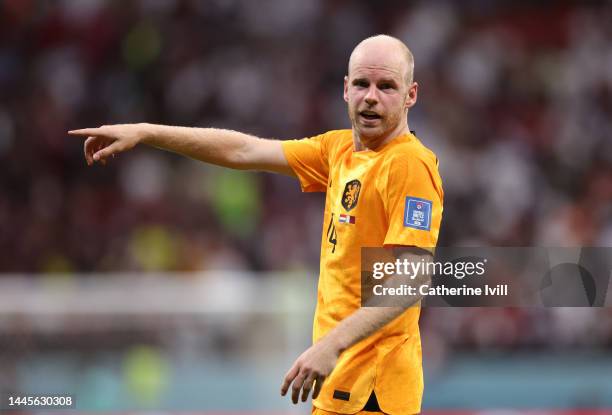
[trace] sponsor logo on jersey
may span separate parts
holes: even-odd
[[[432,209],[432,201],[424,199],[408,196],[406,198],[404,216],[404,226],[422,230],[430,230]]]
[[[349,211],[357,205],[360,191],[361,187],[361,183],[357,180],[352,180],[347,182],[344,189],[341,203],[345,210]]]
[[[339,223],[355,224],[356,220],[356,217],[354,216],[349,215],[345,214],[340,214],[338,219]]]

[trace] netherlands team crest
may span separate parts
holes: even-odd
[[[349,211],[357,205],[359,197],[361,187],[361,183],[356,179],[350,181],[346,183],[343,193],[341,203],[345,210]]]

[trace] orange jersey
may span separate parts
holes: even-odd
[[[310,138],[283,142],[283,150],[289,164],[299,179],[303,191],[317,191],[326,192],[317,303],[313,331],[314,343],[361,306],[361,247],[414,246],[431,249],[436,246],[442,214],[443,193],[436,156],[412,134],[398,136],[376,150],[354,151],[352,130],[337,130]],[[349,348],[340,355],[336,367],[324,383],[318,398],[313,402],[315,407],[332,412],[354,413],[362,409],[374,389],[380,406],[385,413],[394,414],[416,413],[420,411],[423,387],[421,346],[418,324],[420,307],[414,306],[405,311],[401,316],[372,335]]]

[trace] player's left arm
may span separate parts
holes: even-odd
[[[401,302],[392,307],[362,307],[340,322],[335,328],[300,355],[286,375],[281,388],[281,395],[285,395],[292,383],[292,403],[298,403],[300,392],[302,390],[302,401],[306,401],[311,390],[314,387],[312,396],[314,400],[318,396],[325,378],[332,372],[341,353],[355,344],[371,335],[398,317],[421,299],[422,295],[401,296]],[[431,259],[431,253],[422,249],[414,247],[395,248],[396,259],[418,262]],[[386,281],[388,285],[404,284],[415,287],[417,294],[420,286],[429,284],[431,276],[425,273],[421,273],[412,279],[394,275]]]

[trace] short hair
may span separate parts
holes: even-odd
[[[355,52],[362,44],[375,40],[384,39],[395,43],[400,46],[400,49],[406,63],[406,67],[405,80],[408,85],[413,82],[414,68],[414,58],[412,53],[405,43],[399,39],[395,37],[389,35],[383,34],[379,34],[367,38],[361,41],[353,50],[350,56],[348,66],[349,71],[353,57]]]

